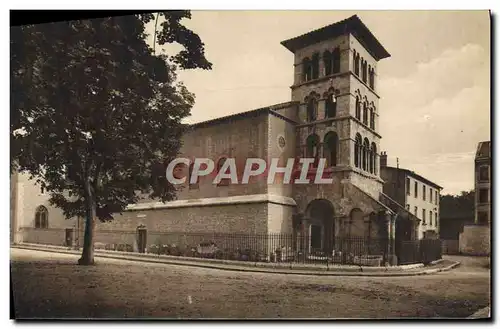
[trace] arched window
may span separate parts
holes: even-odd
[[[363,150],[362,155],[363,161],[362,159],[363,164],[362,169],[366,171],[368,171],[369,170],[368,165],[369,160],[370,144],[367,138],[365,138],[363,144]]]
[[[317,161],[319,154],[319,147],[320,141],[318,135],[314,134],[307,136],[306,143],[306,157],[309,158],[315,158]]]
[[[303,79],[305,82],[311,80],[312,78],[312,67],[310,59],[306,57],[306,58],[303,59]]]
[[[363,106],[363,123],[366,125],[368,125],[368,105],[366,101],[364,101]]]
[[[43,228],[48,228],[48,212],[47,208],[43,206],[38,206],[35,213],[35,228],[40,228],[45,229]]]
[[[319,77],[319,55],[320,54],[316,53],[312,56],[312,79],[318,79]]]
[[[371,68],[371,70],[369,70],[369,85],[371,89],[374,89],[374,68]]]
[[[355,144],[354,157],[354,161],[355,167],[360,168],[361,168],[361,157],[362,143],[362,139],[360,134],[358,133],[355,138]]]
[[[325,75],[331,75],[332,73],[332,56],[331,54],[328,50],[323,53],[323,59],[325,70]]]
[[[336,100],[335,96],[333,94],[329,94],[325,102],[325,113],[327,118],[332,118],[336,116],[337,103]]]
[[[356,54],[357,56],[356,50],[353,50],[353,60],[352,69],[355,74],[357,72],[355,72],[356,70]]]
[[[359,54],[356,54],[355,59],[355,73],[358,77],[360,74],[360,58]]]
[[[356,119],[361,120],[361,105],[360,100],[358,96],[356,96],[356,106],[355,104],[356,110],[355,108],[356,112],[355,114],[356,118]]]
[[[365,84],[367,81],[367,62],[363,60],[362,61],[362,80]]]
[[[199,187],[199,175],[197,178],[195,182],[193,183],[191,182],[192,172],[193,174],[194,163],[191,163],[189,167],[189,177],[188,175],[189,183],[189,189],[198,189]]]
[[[307,118],[308,122],[316,121],[317,115],[317,108],[318,104],[316,98],[312,96],[307,99]]]
[[[338,137],[336,133],[334,132],[330,132],[325,135],[324,142],[324,150],[323,154],[326,159],[327,165],[328,167],[335,166],[337,165],[338,149]]]
[[[371,107],[370,110],[370,127],[371,129],[375,130],[375,118],[374,107]]]
[[[371,158],[372,168],[372,173],[376,175],[377,173],[376,156],[377,158],[377,148],[375,143],[373,142],[372,141],[371,148]]]
[[[335,48],[332,54],[332,58],[333,62],[332,66],[333,70],[333,73],[339,73],[340,71],[340,50],[337,46],[337,48]]]
[[[221,157],[217,163],[217,174],[219,174],[220,173],[223,166],[227,159],[226,157]],[[225,186],[229,185],[230,179],[228,178],[222,178],[219,183],[218,185],[221,186]],[[226,172],[227,174],[227,171]]]

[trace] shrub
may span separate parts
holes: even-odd
[[[155,245],[151,245],[148,247],[148,251],[149,253],[158,254],[160,253],[160,247],[161,246],[153,244]]]
[[[124,251],[125,249],[124,245],[122,244],[117,244],[116,249],[118,251]]]
[[[189,246],[186,246],[182,253],[183,256],[188,257],[195,257],[197,252],[196,253],[196,249]]]
[[[170,246],[169,250],[169,254],[173,256],[180,256],[182,253],[180,249],[177,245],[174,244]]]
[[[106,244],[105,246],[105,250],[114,250],[116,249],[115,244]]]
[[[217,250],[215,253],[214,257],[217,259],[224,259],[225,254],[224,251],[220,250]]]

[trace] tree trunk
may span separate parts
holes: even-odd
[[[89,179],[85,179],[85,184],[86,214],[85,229],[83,247],[82,255],[78,262],[79,265],[94,265],[94,235],[96,212],[96,204],[95,200]]]

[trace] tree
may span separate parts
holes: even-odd
[[[474,189],[470,191],[463,191],[457,195],[442,195],[440,199],[440,218],[469,219],[474,219],[475,201],[475,194]]]
[[[107,221],[113,219],[113,214],[122,212],[128,204],[133,204],[145,197],[167,201],[175,198],[175,187],[165,180],[164,164],[172,160],[178,154],[185,126],[180,121],[189,115],[195,97],[177,80],[176,69],[211,69],[211,64],[204,56],[204,45],[197,34],[186,28],[180,20],[191,17],[189,11],[165,11],[156,16],[152,14],[124,16],[26,26],[11,29],[11,169],[28,172],[50,195],[50,203],[62,209],[67,219],[77,215],[86,218],[83,252],[78,264],[94,264],[93,239],[96,220]],[[159,17],[161,21],[157,35],[158,44],[179,43],[184,49],[172,56],[156,55],[146,41],[145,25]]]

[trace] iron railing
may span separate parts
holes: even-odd
[[[395,241],[387,238],[359,237],[351,236],[326,239],[321,236],[316,236],[296,234],[248,234],[214,233],[162,232],[148,230],[143,232],[108,230],[96,230],[94,240],[94,247],[99,250],[112,250],[176,256],[195,257],[258,262],[276,262],[330,264],[349,264],[373,266],[384,266],[389,259],[388,254],[394,252],[398,260],[398,264],[427,263],[441,258],[441,240],[425,240]],[[66,230],[46,230],[38,229],[25,232],[25,242],[66,245],[67,241]],[[83,231],[79,234],[75,231],[75,238],[77,234],[83,242]]]

